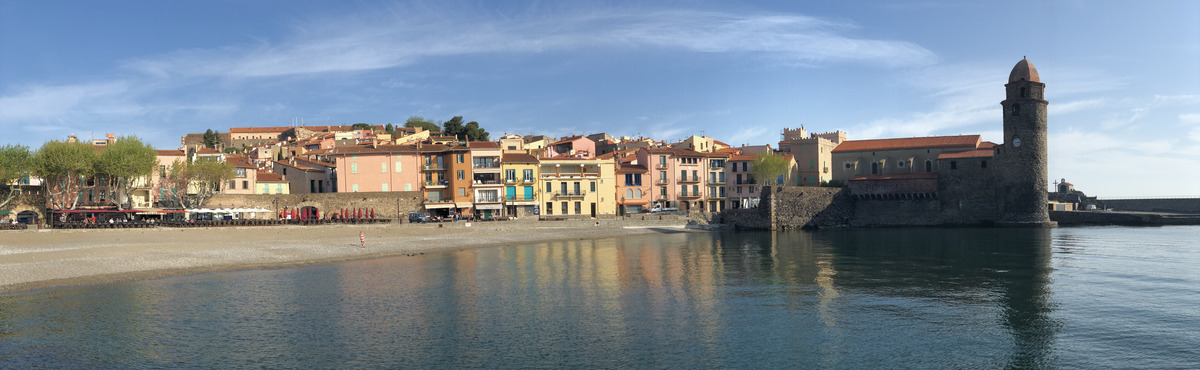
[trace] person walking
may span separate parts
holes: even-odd
[[[360,231],[360,246],[363,248],[365,248],[365,235],[364,233]]]

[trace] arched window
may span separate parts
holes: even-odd
[[[925,163],[925,172],[932,172],[932,164],[931,160],[926,160]]]
[[[632,189],[627,189],[625,197],[627,199],[634,199],[633,197],[633,193]]]
[[[639,189],[635,189],[634,194],[634,199],[641,199],[642,197],[642,191]]]
[[[873,162],[872,165],[871,170],[871,174],[874,175],[878,174],[879,170],[879,166],[877,162]]]

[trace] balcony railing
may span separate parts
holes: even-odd
[[[658,181],[659,184],[667,184],[670,182],[667,179],[663,178]]]
[[[487,164],[473,163],[473,168],[478,169],[497,169],[501,168],[499,163],[489,164]]]
[[[438,203],[452,203],[454,199],[446,198],[441,198],[435,197],[433,198],[425,198],[424,201],[425,204]]]
[[[535,181],[535,179],[531,178],[523,178],[522,181],[524,183],[534,183]]]
[[[522,195],[523,196],[506,197],[505,200],[508,201],[537,201],[536,196],[527,198],[526,197]]]
[[[499,203],[501,202],[501,198],[499,197],[476,197],[475,200],[476,203]]]
[[[442,181],[432,182],[427,182],[425,183],[425,187],[430,188],[430,187],[439,188],[443,188],[447,186],[448,186],[449,182],[448,180],[440,180]]]
[[[423,169],[429,171],[440,171],[445,170],[444,166],[442,165],[425,165],[424,164]]]
[[[689,193],[685,194],[681,193],[680,195],[679,193],[679,198],[690,198],[688,199],[696,198],[700,198],[702,194],[694,193]]]
[[[679,182],[684,183],[690,183],[699,182],[700,178],[696,176],[694,176],[689,178],[687,177],[683,177],[678,180]]]
[[[656,168],[660,169],[664,169],[668,168],[668,165],[664,163],[658,163],[657,165],[656,163]]]
[[[506,178],[505,181],[505,183],[517,183],[517,179],[511,178]]]
[[[478,185],[502,185],[501,181],[495,180],[474,180],[473,184]]]
[[[585,191],[580,191],[576,192],[556,192],[555,195],[556,198],[580,198],[586,196],[587,192]]]
[[[726,179],[715,178],[717,179],[710,178],[709,181],[710,184],[724,184],[726,183]]]

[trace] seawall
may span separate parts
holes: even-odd
[[[1173,199],[1101,199],[1105,206],[1114,211],[1153,212],[1168,212],[1181,213],[1200,214],[1200,198],[1175,198]]]

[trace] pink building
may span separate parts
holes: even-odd
[[[562,139],[547,146],[544,156],[550,158],[562,156],[586,159],[593,159],[596,155],[596,143],[584,136],[573,136]]]
[[[367,146],[340,146],[334,150],[337,173],[336,187],[338,192],[376,192],[399,191],[422,191],[422,186],[420,161],[421,157],[418,147],[411,145],[389,145]]]
[[[652,189],[651,205],[667,208],[677,208],[681,211],[706,211],[708,198],[707,194],[708,160],[709,154],[684,149],[664,147],[640,148],[637,155],[639,163],[644,163],[648,168]]]

